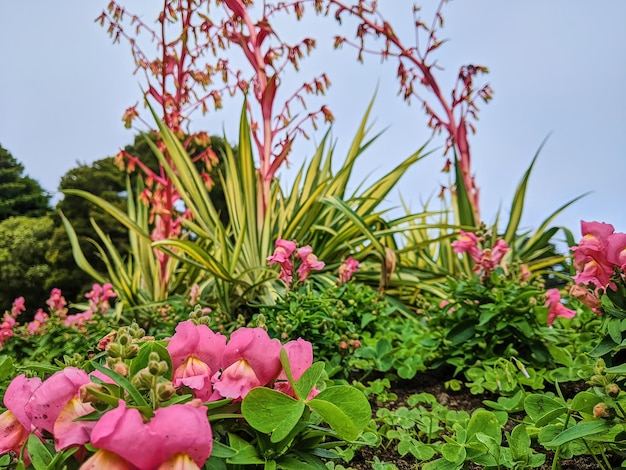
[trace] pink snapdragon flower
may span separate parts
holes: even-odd
[[[607,239],[606,248],[606,255],[607,261],[613,265],[618,267],[621,271],[626,272],[626,233],[620,233],[611,234]]]
[[[38,333],[43,325],[46,323],[50,316],[44,312],[43,309],[39,308],[36,313],[33,320],[27,324],[28,333],[31,335]]]
[[[574,317],[576,313],[575,311],[564,306],[561,302],[561,298],[559,290],[555,288],[546,291],[546,306],[549,308],[548,313],[547,324],[551,327],[557,317],[570,318]]]
[[[312,252],[312,246],[307,245],[302,247],[297,250],[297,256],[301,259],[301,263],[297,270],[300,282],[304,282],[311,270],[319,270],[324,269],[325,263],[319,260]]]
[[[19,452],[31,433],[34,429],[31,419],[25,411],[25,407],[34,391],[41,385],[42,381],[38,378],[26,378],[23,373],[14,378],[7,388],[4,397],[4,404],[7,410],[0,415],[0,455],[10,451]]]
[[[184,468],[180,464],[190,459],[198,468],[202,467],[211,454],[213,441],[211,428],[207,416],[207,408],[200,405],[199,400],[184,404],[176,404],[157,409],[149,421],[145,423],[138,409],[127,408],[124,401],[120,399],[118,407],[104,414],[96,424],[91,434],[91,442],[94,447],[113,453],[131,464],[139,470],[150,470],[170,468]],[[91,465],[84,468],[97,468]]]
[[[451,243],[454,253],[468,253],[472,258],[475,262],[479,263],[482,255],[482,251],[478,247],[478,239],[474,233],[459,230],[459,239]]]
[[[281,266],[281,271],[279,278],[289,285],[292,281],[292,272],[293,268],[291,259],[291,255],[295,252],[297,246],[295,242],[278,238],[275,243],[275,249],[273,254],[267,258],[268,263],[269,265],[277,263]]]
[[[113,289],[112,283],[106,283],[102,285],[93,284],[91,291],[85,294],[85,298],[89,299],[90,309],[94,312],[98,312],[101,314],[105,314],[109,310],[110,306],[109,299],[115,298],[117,296]]]
[[[34,391],[25,407],[25,411],[31,420],[32,424],[38,428],[52,433],[55,437],[55,447],[57,451],[76,445],[81,445],[88,442],[91,429],[96,423],[92,421],[75,421],[75,419],[96,410],[88,403],[82,403],[79,398],[79,391],[82,386],[91,382],[86,371],[73,367],[68,367],[55,373],[47,379]]]
[[[297,340],[286,343],[283,347],[287,353],[292,375],[294,381],[298,381],[305,371],[313,365],[313,349],[311,343],[299,337]],[[296,398],[295,393],[288,381],[283,369],[278,376],[274,385],[275,389],[292,397]],[[311,399],[320,392],[314,387],[307,399]]]
[[[75,314],[69,315],[65,318],[63,322],[65,326],[78,328],[83,327],[91,320],[94,314],[93,310],[87,310],[87,311]]]
[[[252,388],[266,385],[276,379],[281,369],[280,356],[281,344],[279,340],[271,339],[265,330],[261,328],[238,328],[231,336],[224,350],[222,361],[223,372],[214,384],[214,389],[218,391],[224,398],[243,399]]]
[[[339,278],[339,282],[338,280],[339,286],[349,281],[359,268],[359,262],[350,256],[340,265],[338,270]]]
[[[606,250],[609,237],[614,233],[614,227],[610,224],[595,222],[589,222],[581,221],[581,231],[583,236],[578,245],[571,248],[574,253],[574,264],[578,272],[574,277],[574,281],[579,284],[592,284],[597,288],[602,288],[606,286],[610,283],[610,278],[613,273],[613,268],[611,264],[607,259],[607,255]]]
[[[20,314],[26,310],[25,303],[25,297],[21,296],[13,300],[13,302],[11,311],[11,315],[14,319],[15,318],[20,315]]]
[[[172,380],[175,387],[186,386],[193,390],[194,396],[204,401],[210,400],[213,394],[212,377],[220,369],[227,338],[219,333],[215,333],[205,325],[196,325],[189,320],[178,324],[174,334],[170,340],[167,349],[172,359],[172,366],[174,371]]]
[[[61,289],[57,288],[52,288],[49,299],[46,302],[49,308],[51,314],[56,315],[61,318],[65,318],[67,311],[67,300],[63,297]]]

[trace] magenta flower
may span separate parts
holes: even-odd
[[[297,250],[297,255],[300,259],[301,263],[297,270],[299,277],[299,282],[304,282],[311,270],[320,270],[324,268],[325,264],[324,262],[318,260],[316,256],[312,252],[312,246],[307,245],[302,247]]]
[[[207,416],[207,408],[194,402],[183,404],[176,404],[157,409],[153,418],[146,423],[137,409],[127,407],[124,401],[120,399],[118,407],[104,414],[96,424],[91,434],[91,444],[97,448],[108,451],[129,462],[140,470],[152,470],[166,467],[162,464],[175,462],[187,455],[198,467],[202,467],[211,454],[212,448],[212,432]]]
[[[4,398],[4,404],[7,410],[0,415],[0,455],[12,450],[18,453],[30,434],[34,429],[30,418],[25,411],[25,407],[32,394],[42,383],[41,379],[37,378],[26,378],[23,373],[14,378],[9,385],[6,390]]]
[[[607,261],[613,265],[617,266],[621,271],[626,271],[626,233],[615,233],[607,237],[606,249],[607,255]]]
[[[281,369],[280,358],[281,342],[270,338],[266,331],[261,328],[240,328],[231,334],[231,337],[225,348],[222,360],[223,371],[219,378],[214,384],[214,388],[224,397],[236,399],[243,398],[252,388],[266,385],[275,380]]]
[[[339,285],[343,284],[349,281],[353,275],[359,268],[359,262],[350,256],[341,264],[338,271],[339,277]]]
[[[28,333],[32,335],[38,332],[43,325],[45,324],[49,317],[43,310],[44,309],[39,308],[36,313],[33,320],[29,322],[27,327],[28,329]]]
[[[50,297],[46,302],[49,308],[51,313],[60,316],[58,317],[64,318],[67,312],[67,303],[65,298],[63,297],[62,292],[59,288],[53,288],[50,293]]]
[[[205,401],[209,400],[213,393],[211,378],[220,368],[226,342],[226,337],[212,331],[205,325],[196,325],[189,320],[178,324],[175,331],[167,347],[172,359],[173,373],[173,382],[176,387],[183,385],[192,389],[195,397]]]
[[[613,273],[613,268],[606,260],[605,256],[598,254],[597,258],[588,257],[585,263],[581,266],[576,267],[580,269],[574,277],[576,283],[585,285],[592,284],[597,288],[603,288],[610,284],[610,279]]]
[[[549,289],[546,293],[547,300],[546,301],[546,305],[549,309],[548,313],[547,324],[551,327],[556,317],[571,318],[575,316],[576,312],[573,310],[567,308],[561,303],[561,299],[559,290],[555,288]]]
[[[459,239],[451,243],[454,253],[468,253],[476,263],[480,262],[482,255],[482,251],[478,247],[478,239],[475,234],[470,232],[466,232],[461,230],[459,233]]]
[[[296,248],[296,242],[291,241],[280,238],[275,243],[275,250],[273,254],[267,258],[268,264],[270,265],[276,263],[280,265],[281,271],[279,278],[289,285],[292,280],[292,272],[293,268],[291,258]]]
[[[26,310],[25,304],[25,300],[23,296],[21,296],[13,300],[13,302],[11,311],[11,315],[14,319],[15,318],[19,315]]]

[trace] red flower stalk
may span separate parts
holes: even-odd
[[[429,126],[437,133],[445,131],[447,135],[445,153],[453,147],[456,152],[465,186],[474,210],[475,220],[480,220],[479,207],[479,190],[471,171],[471,157],[467,131],[476,132],[471,120],[477,118],[477,100],[481,99],[486,102],[491,99],[492,91],[488,84],[476,89],[473,82],[476,75],[489,72],[486,67],[475,65],[466,65],[461,67],[453,90],[449,99],[444,94],[434,73],[436,62],[431,59],[431,54],[445,42],[437,38],[437,29],[443,26],[442,6],[448,0],[441,0],[435,14],[432,26],[428,27],[417,15],[419,8],[413,5],[413,12],[416,35],[422,30],[428,37],[424,48],[419,45],[407,46],[395,33],[390,24],[383,19],[378,9],[378,2],[374,0],[360,0],[352,6],[341,0],[328,0],[327,13],[334,7],[334,16],[340,24],[344,14],[358,18],[359,24],[356,31],[357,42],[352,42],[341,36],[335,37],[335,48],[348,44],[358,49],[358,60],[362,62],[364,53],[379,55],[385,61],[391,57],[396,58],[398,63],[397,73],[400,84],[399,94],[409,103],[414,97],[421,103],[429,118]],[[366,41],[369,37],[384,39],[384,46],[379,50],[366,49]],[[438,110],[424,97],[417,93],[420,88],[429,92],[434,98]]]

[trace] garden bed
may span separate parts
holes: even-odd
[[[373,416],[376,416],[377,410],[383,408],[394,410],[407,405],[407,399],[412,395],[420,393],[427,393],[435,396],[438,402],[451,410],[471,412],[479,408],[484,408],[483,400],[497,400],[497,395],[490,393],[479,395],[474,395],[465,387],[458,391],[447,390],[444,383],[452,378],[449,370],[431,370],[418,373],[414,379],[393,382],[390,392],[397,394],[397,399],[382,403],[375,400],[371,401]],[[410,455],[400,456],[397,450],[397,446],[392,444],[388,446],[380,446],[376,448],[368,447],[361,448],[349,464],[349,468],[356,470],[372,470],[372,465],[376,458],[381,462],[394,464],[398,470],[414,470],[423,464]],[[593,470],[599,467],[590,455],[582,455],[561,461],[561,470]],[[579,392],[586,389],[587,385],[582,381],[561,384],[560,388],[564,398],[572,398]],[[546,453],[546,462],[538,470],[551,470],[553,461],[554,453],[537,446],[537,451]],[[514,415],[506,428],[509,432],[515,424]],[[484,467],[470,464],[469,469],[476,470]],[[614,461],[615,467],[619,466],[619,461]]]

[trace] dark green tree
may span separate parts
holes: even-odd
[[[17,216],[0,221],[0,312],[9,309],[14,299],[20,296],[25,298],[27,307],[32,314],[39,307],[46,307],[45,301],[49,295],[49,291],[45,286],[52,269],[47,256],[49,250],[54,229],[54,222],[50,216],[34,217]]]
[[[8,151],[0,145],[0,221],[16,216],[38,217],[44,215],[50,210],[49,205],[50,195],[46,193],[37,181],[23,174],[25,168]]]
[[[92,219],[111,239],[122,255],[127,255],[129,248],[128,232],[113,218],[84,198],[66,195],[57,203],[56,209],[65,215],[72,223],[84,253],[91,264],[98,269],[104,270],[104,266],[93,243],[98,238],[91,222]],[[81,189],[101,197],[122,210],[126,210],[126,174],[116,167],[113,156],[90,163],[79,163],[62,177],[59,186],[60,191],[67,189]],[[94,280],[77,268],[74,261],[68,236],[58,216],[48,257],[53,266],[53,271],[45,283],[48,288],[59,287],[68,299],[76,300],[85,292],[89,290]]]

